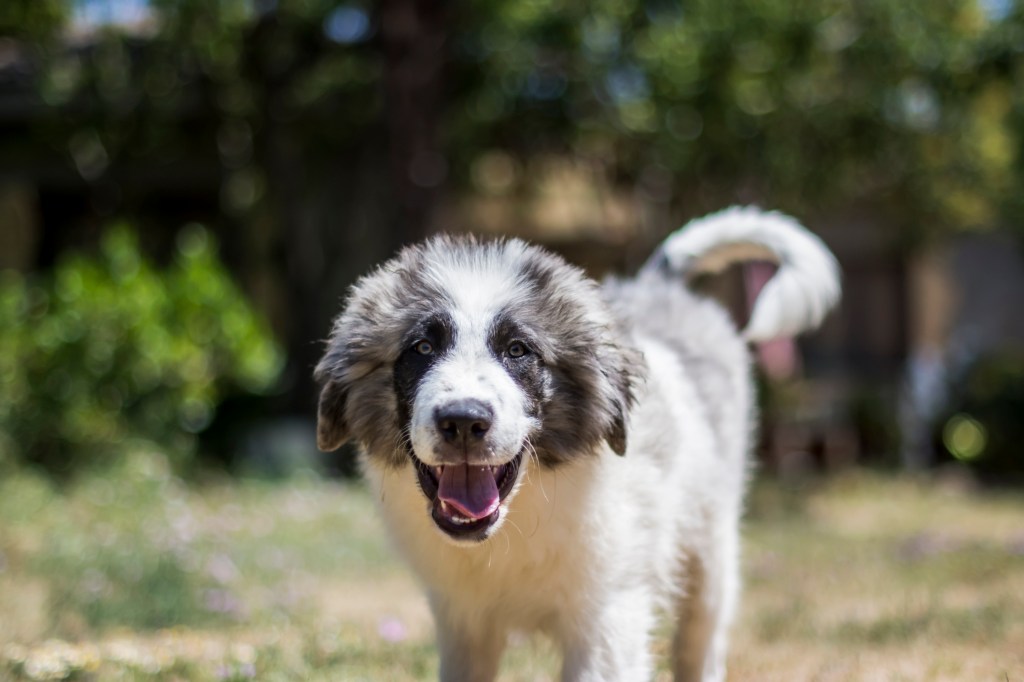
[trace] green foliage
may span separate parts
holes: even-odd
[[[52,472],[67,473],[111,460],[129,438],[153,441],[183,461],[194,451],[194,435],[208,425],[218,404],[230,391],[260,392],[270,388],[278,374],[282,359],[266,328],[217,259],[213,240],[201,226],[192,225],[181,231],[173,264],[161,272],[142,256],[134,233],[122,226],[107,231],[98,258],[72,254],[47,275],[25,280],[15,273],[4,273],[0,294],[0,455],[40,464]]]
[[[55,37],[66,20],[70,7],[66,0],[8,0],[0,4],[0,35],[14,35],[44,42]]]
[[[831,215],[858,206],[906,231],[907,239],[957,228],[985,226],[1020,208],[1020,184],[1024,176],[1024,101],[1017,86],[1024,71],[1024,5],[925,0],[814,1],[728,0],[563,3],[487,0],[450,7],[443,90],[437,92],[442,149],[455,180],[470,184],[474,165],[496,150],[525,161],[550,152],[578,158],[624,183],[654,180],[657,197],[690,214],[737,200],[760,201],[804,215]],[[69,106],[43,132],[47,144],[68,149],[80,174],[93,180],[119,161],[139,157],[167,161],[185,150],[218,154],[225,173],[225,210],[240,216],[256,206],[274,172],[269,139],[282,134],[310,169],[354,152],[361,140],[380,150],[390,94],[380,84],[393,60],[379,39],[385,17],[374,4],[294,0],[276,2],[153,0],[154,32],[143,39],[114,25],[97,32],[90,50],[46,53],[40,95],[53,106],[89,101],[98,106]],[[357,13],[369,28],[350,39],[331,38],[328,28],[339,10]],[[204,129],[185,136],[178,111],[197,111]],[[44,5],[68,14],[66,1],[50,0]]]
[[[976,4],[934,0],[794,3],[765,0],[562,4],[495,1],[474,4],[462,41],[471,62],[448,135],[463,144],[467,163],[487,144],[530,155],[539,149],[569,150],[608,167],[620,177],[668,174],[681,202],[716,206],[738,197],[763,201],[805,214],[840,210],[865,201],[898,225],[922,232],[992,223],[1018,176],[1023,128],[1010,117],[1015,95],[1009,84],[1022,59],[1001,36],[1023,24],[1020,15],[990,22]],[[998,58],[1012,73],[999,76],[982,66]]]

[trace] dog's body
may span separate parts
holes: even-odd
[[[723,680],[727,633],[738,591],[738,532],[753,415],[747,348],[722,309],[688,292],[681,276],[730,263],[731,252],[770,254],[781,267],[758,300],[746,336],[761,339],[815,325],[839,296],[835,261],[820,242],[783,216],[736,208],[694,223],[669,238],[636,279],[597,285],[556,257],[517,241],[484,243],[440,238],[409,249],[355,285],[316,374],[323,384],[318,437],[322,448],[333,449],[352,436],[362,445],[364,468],[397,545],[425,585],[437,624],[443,681],[492,680],[510,631],[544,631],[564,650],[563,680],[648,680],[654,672],[649,640],[659,612],[674,613],[679,620],[672,661],[677,680]]]

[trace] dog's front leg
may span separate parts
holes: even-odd
[[[446,609],[435,607],[434,612],[440,657],[440,682],[491,682],[496,678],[499,662],[507,642],[506,633],[489,623],[477,622],[470,625],[462,619],[455,619]]]
[[[601,604],[592,609],[585,615],[579,615],[570,626],[572,630],[563,634],[564,659],[561,677],[562,682],[647,682],[653,675],[653,660],[650,648],[650,635],[654,622],[654,605],[652,596],[644,590],[631,590],[612,595],[605,595]]]

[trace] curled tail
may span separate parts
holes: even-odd
[[[684,276],[707,272],[719,272],[732,263],[754,260],[768,260],[777,264],[779,268],[757,297],[750,319],[742,334],[749,341],[763,341],[782,336],[790,336],[817,326],[826,314],[839,300],[841,288],[838,263],[823,242],[792,218],[777,212],[766,212],[753,207],[734,207],[690,222],[669,236],[652,256],[644,269],[666,269]]]

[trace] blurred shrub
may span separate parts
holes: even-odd
[[[214,241],[201,226],[191,225],[178,234],[178,250],[170,267],[159,271],[141,255],[136,236],[124,225],[110,229],[103,239],[98,257],[71,256],[43,277],[27,279],[8,271],[0,281],[0,465],[13,461],[33,462],[58,475],[111,461],[127,440],[151,440],[183,464],[195,453],[195,435],[209,423],[220,400],[230,391],[262,392],[270,387],[278,376],[282,358],[266,328],[218,260]]]
[[[1002,480],[1024,481],[1024,456],[1020,445],[1024,440],[1024,354],[1018,352],[993,354],[979,358],[952,382],[949,391],[950,400],[948,408],[935,424],[935,437],[946,457],[958,460],[984,476],[998,477]]]

